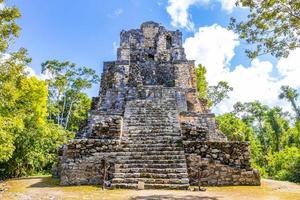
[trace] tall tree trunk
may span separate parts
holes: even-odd
[[[300,120],[300,108],[297,108],[297,107],[296,103],[294,99],[290,99],[292,106],[296,113],[296,117],[297,121]]]
[[[60,118],[62,118],[59,120],[61,120],[60,124],[63,124],[64,115],[66,103],[66,98],[67,100],[66,96],[66,92],[64,92],[63,100],[64,98],[63,106]]]
[[[57,124],[62,125],[63,125],[61,122],[60,118],[61,114],[61,111],[60,111],[57,116]],[[59,109],[59,106],[60,108],[59,103],[61,97],[61,93],[60,92],[58,93],[57,102],[56,102]]]
[[[70,105],[67,116],[66,117],[65,127],[63,128],[67,129],[69,121],[70,115],[71,115],[71,111],[73,106],[74,100],[72,100],[70,104]]]

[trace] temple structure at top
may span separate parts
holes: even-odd
[[[247,142],[230,142],[217,128],[214,116],[208,108],[205,100],[199,100],[196,88],[195,66],[194,61],[187,60],[182,43],[182,33],[178,31],[170,31],[156,22],[144,22],[139,29],[135,29],[120,32],[120,46],[117,53],[117,60],[110,62],[104,62],[100,88],[98,97],[93,98],[93,105],[90,111],[87,124],[77,136],[77,139],[72,140],[62,148],[57,174],[61,179],[61,184],[65,185],[78,184],[97,184],[107,180],[115,187],[137,188],[138,182],[144,182],[146,188],[164,188],[185,189],[199,181],[204,185],[260,185],[259,171],[251,168],[249,161],[250,157]],[[104,163],[109,163],[107,178],[102,172],[105,168]]]
[[[206,105],[202,105],[197,96],[196,91],[194,67],[194,61],[187,60],[182,43],[182,33],[178,31],[169,31],[155,22],[146,22],[141,25],[141,29],[137,29],[126,31],[122,31],[120,35],[120,46],[117,53],[118,57],[116,61],[109,62],[105,62],[98,101],[95,109],[107,113],[124,113],[126,102],[138,98],[151,98],[151,91],[156,90],[155,86],[168,88],[176,93],[176,103],[179,112],[186,111],[207,112]]]

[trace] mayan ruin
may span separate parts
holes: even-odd
[[[196,88],[195,71],[195,61],[187,60],[182,43],[182,33],[178,31],[170,31],[158,23],[152,22],[144,22],[140,28],[120,32],[120,45],[117,51],[117,60],[104,63],[99,92],[98,96],[94,98],[86,126],[78,133],[77,137],[61,148],[56,174],[60,179],[60,185],[89,185],[102,184],[104,181],[113,188],[137,188],[139,183],[143,183],[146,189],[188,189],[190,185],[213,186],[238,185],[260,185],[260,175],[258,170],[251,168],[250,161],[249,142],[228,141],[225,135],[217,129],[217,124],[205,101],[199,100]]]

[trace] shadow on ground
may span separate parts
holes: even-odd
[[[59,179],[54,179],[50,177],[35,177],[32,179],[40,179],[40,181],[30,185],[29,187],[33,187],[33,188],[35,187],[40,188],[51,187],[55,187],[59,186]]]
[[[139,196],[131,198],[131,200],[218,200],[218,198],[216,197],[209,197],[205,196],[199,197],[201,196],[188,195],[180,196],[180,197],[172,195],[151,195],[149,196]]]

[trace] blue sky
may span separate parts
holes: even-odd
[[[178,29],[183,32],[183,38],[188,58],[195,59],[197,63],[201,63],[207,66],[209,83],[214,84],[222,79],[227,80],[230,84],[239,85],[235,89],[230,98],[217,108],[216,112],[224,112],[231,109],[233,102],[259,100],[270,105],[288,106],[276,99],[281,84],[288,84],[299,89],[297,78],[291,75],[300,72],[293,66],[299,52],[294,53],[293,57],[278,62],[272,56],[265,56],[253,61],[249,60],[243,52],[246,46],[233,32],[226,29],[231,16],[243,19],[247,13],[246,9],[233,7],[234,0],[114,0],[105,1],[101,0],[53,0],[49,1],[37,0],[8,0],[7,4],[19,7],[23,16],[18,22],[23,29],[13,48],[25,47],[34,61],[30,66],[39,77],[41,63],[50,59],[69,60],[79,65],[91,67],[96,70],[99,75],[102,71],[102,62],[116,59],[116,48],[119,44],[119,34],[122,29],[138,28],[142,22],[151,20],[161,23],[167,28],[173,30]],[[96,96],[98,92],[98,85],[88,91],[90,96]],[[288,64],[288,68],[282,66]]]

